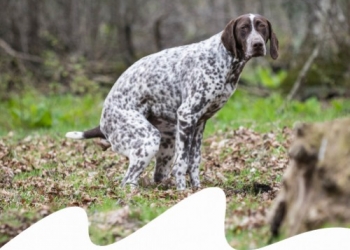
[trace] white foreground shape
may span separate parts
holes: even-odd
[[[33,225],[0,249],[2,250],[19,250],[23,249],[48,250],[116,250],[234,250],[228,244],[225,237],[225,228],[224,223],[225,217],[226,199],[223,191],[218,188],[208,188],[192,195],[171,208],[142,228],[124,239],[108,246],[96,246],[90,240],[88,232],[88,219],[85,211],[80,208],[67,208],[52,214]],[[350,249],[350,229],[332,228],[305,233],[260,249],[264,250],[291,249],[306,249],[310,250],[329,249]]]

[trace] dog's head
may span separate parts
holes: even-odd
[[[270,54],[273,59],[277,59],[278,55],[278,41],[275,34],[272,29],[271,23],[264,17],[260,15],[254,14],[248,14],[240,16],[236,19],[230,21],[225,28],[222,34],[221,40],[226,49],[231,52],[233,56],[243,59],[250,59],[251,57],[255,57],[262,56],[266,55],[266,44],[270,39]]]

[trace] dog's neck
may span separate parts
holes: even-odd
[[[222,42],[221,38],[222,32],[219,33],[206,40],[200,43],[204,43],[204,47],[208,48],[208,51],[212,50],[211,54],[212,53],[217,55],[217,60],[222,62],[222,66],[224,67],[225,77],[225,85],[230,86],[234,90],[239,79],[241,73],[245,65],[251,58],[246,58],[243,52],[240,52],[239,57],[235,57],[231,52],[226,49]]]
[[[237,84],[240,77],[240,75],[247,61],[245,60],[238,60],[237,58],[233,58],[231,66],[226,76],[226,80],[225,84],[229,85],[234,89],[235,89]]]

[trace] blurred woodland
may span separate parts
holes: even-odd
[[[122,72],[135,61],[144,56],[166,48],[192,43],[205,39],[221,31],[228,21],[244,13],[260,13],[269,19],[280,42],[280,56],[275,62],[268,57],[251,60],[248,67],[256,68],[251,75],[242,75],[241,85],[265,90],[255,92],[263,95],[272,90],[280,91],[292,98],[305,99],[310,96],[325,98],[336,96],[349,96],[350,78],[350,68],[347,60],[350,56],[350,1],[343,0],[190,0],[46,0],[0,0],[0,88],[1,98],[6,98],[8,94],[33,87],[44,93],[51,92],[57,94],[71,92],[77,94],[82,94],[99,88],[108,90]]]

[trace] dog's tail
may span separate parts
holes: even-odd
[[[75,131],[69,132],[64,135],[68,138],[79,140],[80,139],[100,138],[104,139],[106,140],[106,139],[105,135],[101,132],[100,127],[101,126],[98,126],[94,128],[83,132]]]

